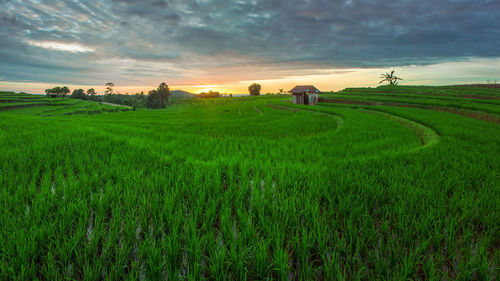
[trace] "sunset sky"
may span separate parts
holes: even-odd
[[[261,83],[263,92],[275,92],[281,88],[288,90],[298,84],[313,84],[323,91],[355,86],[377,86],[379,74],[396,68],[397,75],[405,78],[400,84],[419,84],[438,85],[472,83],[500,80],[500,0],[401,0],[389,1],[367,0],[204,0],[110,0],[56,1],[0,0],[0,90],[9,90],[42,93],[44,89],[60,85],[68,85],[71,89],[95,87],[102,94],[105,82],[114,82],[117,90],[124,93],[146,92],[164,81],[172,88],[196,92],[210,89],[235,93],[246,93],[249,83]]]

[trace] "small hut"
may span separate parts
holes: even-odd
[[[297,86],[293,88],[290,92],[292,94],[293,98],[293,103],[298,104],[316,104],[318,101],[318,94],[321,93],[315,86],[311,85],[307,85],[303,86]]]

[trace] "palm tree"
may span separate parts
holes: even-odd
[[[106,88],[105,93],[108,94],[113,94],[113,90],[114,84],[113,82],[109,82],[107,83],[106,84]]]
[[[393,69],[391,73],[381,74],[381,78],[384,79],[378,83],[380,84],[384,82],[388,82],[390,86],[393,86],[398,84],[398,80],[403,80],[403,79],[398,77],[394,75],[394,71]]]
[[[168,101],[168,98],[170,95],[171,94],[168,86],[165,82],[162,82],[159,86],[157,90],[159,95],[159,103],[160,103],[159,107],[161,108],[165,108]]]

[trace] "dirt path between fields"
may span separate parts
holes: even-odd
[[[427,126],[420,123],[391,113],[375,110],[361,108],[357,109],[371,114],[376,114],[392,120],[397,122],[406,127],[415,133],[418,138],[420,142],[420,146],[414,149],[409,150],[408,152],[414,151],[431,146],[439,142],[441,137],[437,131]],[[293,110],[295,114],[299,110],[314,112],[321,114],[329,115],[337,119],[337,130],[344,125],[344,121],[343,117],[335,114],[312,109],[308,109],[296,108],[285,106],[273,104],[266,104],[270,107],[283,110]]]
[[[383,116],[386,118],[396,121],[402,125],[410,129],[417,135],[420,140],[422,146],[425,146],[436,143],[440,140],[440,136],[438,132],[433,129],[418,122],[390,113],[380,111],[365,109],[359,109],[362,111]]]
[[[100,102],[100,104],[102,104],[118,107],[125,107],[130,109],[132,108],[131,106],[116,104],[105,102]]]
[[[254,105],[253,107],[256,112],[259,113],[260,117],[261,116],[263,115],[263,111],[258,107]]]

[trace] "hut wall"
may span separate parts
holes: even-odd
[[[298,104],[304,104],[304,99],[303,94],[294,94],[293,97],[294,95],[295,103]]]

